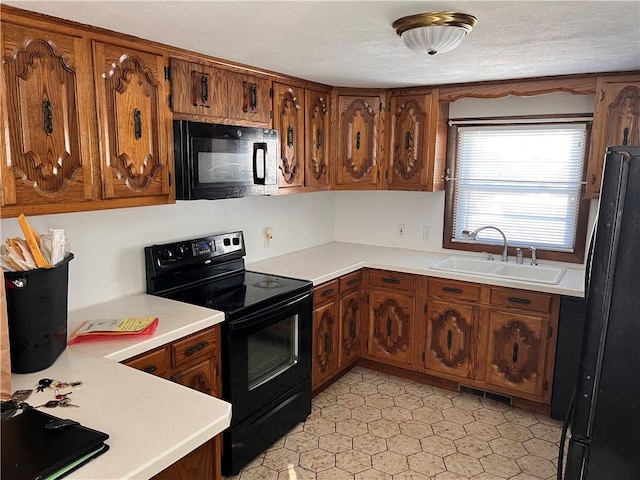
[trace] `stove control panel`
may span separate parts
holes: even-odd
[[[239,231],[212,235],[201,238],[145,247],[145,259],[148,267],[163,269],[170,268],[175,268],[202,261],[207,265],[219,263],[235,258],[242,258],[245,254],[243,233]]]

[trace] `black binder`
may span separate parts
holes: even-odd
[[[15,480],[51,480],[61,478],[108,450],[109,446],[103,442],[109,438],[108,434],[75,423],[58,428],[53,428],[61,419],[38,410],[31,408],[18,415],[2,422],[1,427],[2,438],[1,447],[1,478]]]

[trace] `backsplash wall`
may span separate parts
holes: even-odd
[[[49,227],[65,228],[75,257],[70,263],[69,294],[69,309],[75,309],[134,293],[146,291],[143,247],[155,243],[162,243],[227,231],[242,230],[245,237],[247,253],[246,262],[255,261],[333,241],[334,195],[331,191],[299,195],[287,195],[268,197],[252,197],[211,201],[179,201],[173,205],[109,210],[29,217],[29,224],[40,232],[46,232]],[[23,237],[16,218],[1,220],[0,234],[3,240],[9,237]],[[269,247],[265,247],[263,231],[264,227],[271,227],[274,235]]]

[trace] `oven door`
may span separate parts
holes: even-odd
[[[285,394],[303,381],[309,382],[311,374],[312,336],[312,297],[310,292],[273,306],[259,311],[248,316],[229,321],[224,324],[225,338],[223,345],[223,397],[233,405],[232,425],[241,421],[270,402]]]

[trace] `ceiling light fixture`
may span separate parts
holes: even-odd
[[[402,17],[395,21],[392,26],[396,29],[396,33],[401,37],[407,47],[413,50],[433,55],[450,51],[457,47],[477,23],[476,17],[467,14],[454,12],[429,12]]]

